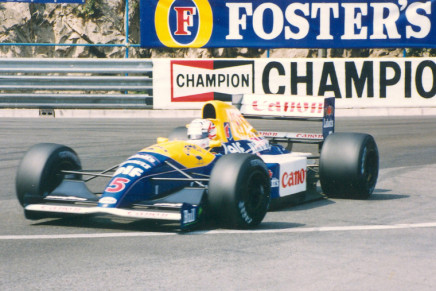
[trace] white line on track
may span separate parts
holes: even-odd
[[[299,233],[322,232],[349,231],[380,230],[410,229],[423,228],[432,228],[436,227],[436,222],[429,222],[427,223],[401,224],[389,225],[368,225],[346,226],[315,227],[305,228],[267,229],[269,230],[224,230],[200,231],[196,231],[184,233],[186,235],[207,235],[230,234],[242,234],[285,233]],[[0,240],[37,240],[70,239],[80,239],[103,238],[132,237],[143,237],[179,235],[179,233],[171,232],[123,232],[119,233],[101,233],[79,234],[38,235],[6,235],[0,236]]]

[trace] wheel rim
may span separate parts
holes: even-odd
[[[64,170],[80,170],[80,167],[74,162],[70,160],[63,160],[52,169],[49,175],[49,176],[54,178],[48,180],[44,186],[41,194],[49,193],[55,189],[62,181],[65,177],[66,175],[61,172]],[[80,176],[78,175],[69,175],[71,179],[72,178],[80,178]]]
[[[378,157],[377,152],[373,149],[368,149],[368,147],[365,147],[364,150],[362,157],[361,173],[364,180],[365,186],[367,187],[368,193],[372,193],[375,187],[376,182],[378,174]]]
[[[265,178],[261,172],[256,172],[251,174],[248,180],[248,188],[244,199],[247,212],[252,216],[256,213],[261,209],[264,208],[266,191],[266,185]]]

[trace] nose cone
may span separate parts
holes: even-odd
[[[114,174],[113,177],[106,187],[100,200],[98,206],[108,208],[118,207],[127,204],[133,203],[136,201],[147,199],[150,193],[150,181],[144,177],[149,175],[152,171],[158,167],[161,163],[157,158],[149,154],[140,152],[130,158],[120,165]]]

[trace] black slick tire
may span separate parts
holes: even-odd
[[[371,135],[359,133],[334,133],[326,138],[321,151],[320,160],[320,179],[322,190],[328,197],[359,199],[368,199],[373,192],[377,181],[379,168],[379,155],[377,146],[375,140]]]
[[[269,207],[271,186],[267,167],[263,161],[256,155],[241,153],[236,153],[223,156],[218,160],[211,173],[208,194],[208,201],[210,209],[214,218],[218,219],[224,226],[232,228],[240,228],[244,229],[253,227],[261,223]]]
[[[67,146],[50,143],[43,143],[32,146],[26,153],[22,159],[18,168],[16,176],[16,194],[19,201],[22,206],[26,205],[43,198],[45,195],[53,191],[62,181],[64,177],[60,170],[72,170],[76,171],[81,170],[81,164],[76,152]],[[81,175],[73,175],[73,178],[79,179]]]

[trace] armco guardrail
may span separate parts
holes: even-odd
[[[153,65],[151,60],[129,59],[0,59],[0,108],[15,108],[64,109],[151,109],[153,102],[153,92],[152,75]]]

